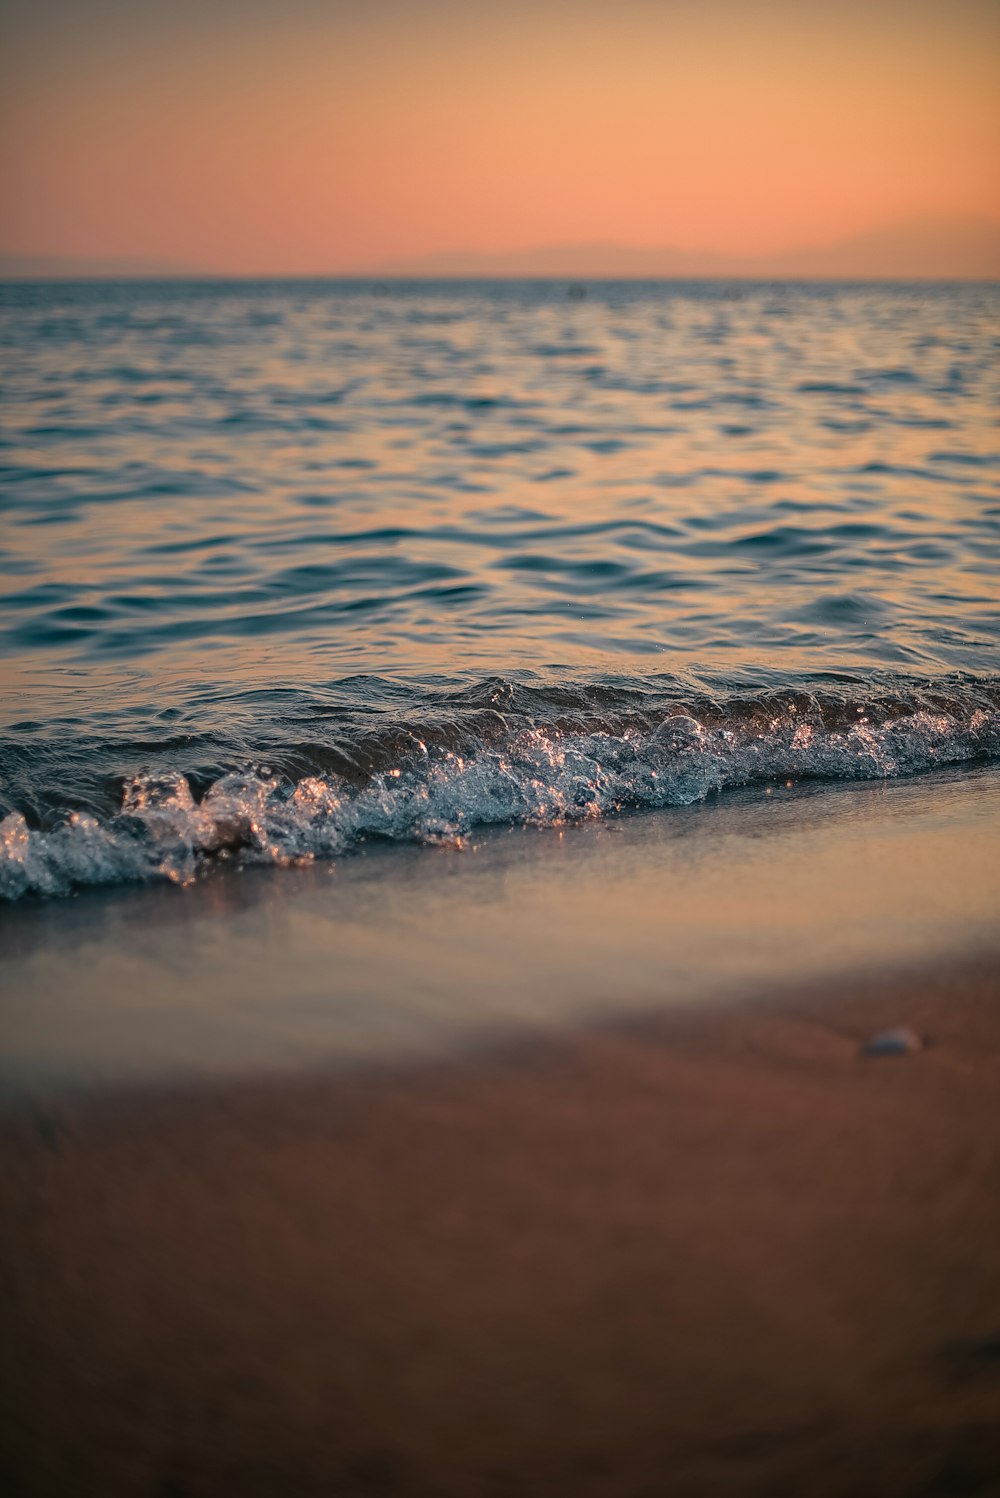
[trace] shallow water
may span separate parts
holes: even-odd
[[[880,778],[1000,755],[1000,440],[996,429],[1000,288],[617,285],[416,285],[126,283],[0,287],[3,421],[0,632],[5,680],[0,731],[0,895],[61,893],[81,884],[162,877],[184,883],[217,857],[285,862],[341,854],[374,839],[456,841],[478,825],[585,819],[635,807],[686,804],[742,784],[809,777]]]
[[[0,1095],[55,1083],[99,1085],[427,1059],[688,1006],[715,1006],[782,994],[798,1003],[817,981],[840,983],[969,960],[999,961],[996,890],[1000,887],[1000,769],[988,765],[878,782],[750,788],[662,815],[619,817],[560,829],[482,830],[464,853],[367,843],[350,859],[287,869],[206,870],[195,892],[147,884],[81,892],[77,899],[0,905],[0,948],[9,1003],[3,1006]],[[911,1022],[907,984],[880,1024]]]

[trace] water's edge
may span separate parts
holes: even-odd
[[[1000,678],[955,675],[934,682],[849,680],[817,686],[705,695],[685,692],[682,684],[534,684],[494,679],[456,690],[426,692],[391,712],[348,700],[295,701],[238,734],[160,731],[160,737],[39,737],[32,723],[0,740],[0,786],[8,805],[0,829],[0,897],[57,896],[90,885],[162,880],[185,885],[218,859],[286,866],[344,856],[374,840],[457,845],[477,827],[561,825],[647,808],[689,805],[732,788],[787,781],[889,779],[951,765],[1000,759]]]

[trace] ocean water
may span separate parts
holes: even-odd
[[[810,779],[870,780],[1000,760],[1000,287],[740,285],[269,283],[9,285],[0,289],[0,897],[57,896],[86,886],[163,879],[186,884],[220,861],[298,865],[385,841],[462,844],[484,826],[565,824]]]

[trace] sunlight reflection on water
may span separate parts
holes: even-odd
[[[112,877],[186,877],[190,861],[219,845],[201,801],[231,796],[231,774],[243,775],[235,824],[285,857],[294,807],[308,801],[306,854],[335,852],[354,836],[451,837],[480,822],[549,820],[687,800],[770,776],[887,776],[996,753],[1000,656],[1000,463],[995,422],[1000,291],[994,287],[603,284],[571,298],[559,284],[369,285],[293,282],[0,287],[4,419],[0,628],[5,659],[0,797],[14,893]],[[192,801],[182,817],[128,803],[147,775]],[[696,741],[663,751],[660,724],[667,713],[692,714]],[[77,813],[70,849],[32,838]],[[37,875],[18,865],[28,834]]]

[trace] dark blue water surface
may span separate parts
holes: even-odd
[[[57,893],[85,883],[160,876],[186,882],[210,856],[290,861],[341,854],[371,838],[454,840],[481,823],[545,822],[690,801],[732,786],[779,777],[891,775],[1000,754],[1000,441],[997,420],[1000,287],[662,285],[270,283],[28,284],[0,288],[0,550],[3,686],[0,738],[0,894]]]

